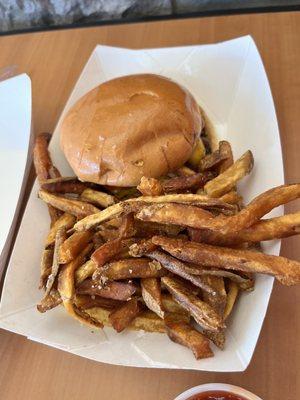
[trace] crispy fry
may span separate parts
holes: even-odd
[[[129,238],[135,236],[136,232],[135,226],[134,215],[133,213],[129,213],[129,214],[123,216],[122,219],[122,223],[119,229],[119,236],[122,238]]]
[[[203,335],[205,336],[213,342],[216,346],[222,350],[224,351],[226,338],[224,330],[222,330],[219,332],[215,332],[207,330],[203,330]]]
[[[222,318],[207,304],[201,300],[191,292],[188,287],[175,277],[163,277],[162,281],[167,289],[172,295],[175,300],[193,316],[197,323],[205,329],[209,329],[213,331],[218,331],[225,327]]]
[[[220,200],[226,202],[224,203],[233,204],[237,204],[237,205],[241,204],[242,200],[242,196],[239,195],[235,190],[231,190],[231,191],[227,193],[220,197]]]
[[[156,278],[143,278],[141,280],[142,296],[145,303],[148,308],[157,314],[160,318],[164,318],[164,313],[161,296],[161,290],[160,281]]]
[[[216,176],[211,172],[206,172],[204,173],[199,173],[188,176],[185,176],[170,178],[162,182],[162,188],[165,193],[183,191],[194,188],[200,188],[204,186],[207,182]]]
[[[64,241],[66,237],[66,235],[65,228],[59,228],[56,234],[54,250],[52,267],[51,268],[51,272],[49,276],[48,277],[46,284],[45,297],[49,294],[54,284],[54,282],[58,273],[59,267],[59,253],[60,247]]]
[[[63,301],[63,304],[65,309],[67,313],[82,324],[84,324],[93,329],[99,329],[103,328],[103,323],[102,323],[95,319],[85,312],[87,310],[82,310],[77,308],[70,300],[65,300],[67,301]]]
[[[67,198],[53,194],[43,190],[39,190],[39,198],[40,198],[47,203],[60,210],[76,216],[76,217],[81,218],[85,217],[92,214],[98,213],[100,210],[90,204],[77,200]]]
[[[62,303],[62,300],[59,293],[56,289],[52,288],[49,294],[42,299],[41,301],[37,306],[37,310],[42,313],[43,313],[57,306]]]
[[[213,152],[205,156],[200,162],[199,167],[200,171],[205,171],[220,166],[220,164],[222,164],[220,170],[224,164],[225,166],[225,161],[229,164],[230,161],[231,164],[226,166],[228,167],[227,168],[223,169],[222,173],[223,171],[233,164],[232,151],[230,155],[226,145],[230,143],[224,141],[220,141],[219,144],[219,148]],[[230,160],[228,163],[228,159]]]
[[[53,165],[51,165],[49,169],[49,175],[50,179],[53,179],[61,177],[60,171]]]
[[[183,314],[187,317],[187,322],[189,322],[189,313],[178,303],[177,303],[169,293],[162,293],[161,297],[163,309],[166,311],[164,312],[175,314]]]
[[[52,193],[69,193],[80,194],[86,189],[87,185],[86,183],[81,182],[75,177],[56,177],[58,178],[54,178],[48,179],[46,180],[41,183],[41,189],[45,190]]]
[[[136,187],[128,187],[126,188],[116,187],[113,189],[110,187],[108,187],[108,191],[109,189],[119,201],[123,201],[129,199],[135,198],[140,196],[140,192],[138,191]]]
[[[49,133],[40,133],[35,139],[33,153],[33,158],[35,169],[39,183],[41,183],[45,180],[49,178],[49,170],[52,164],[48,150],[48,144],[50,140],[51,136]]]
[[[223,277],[213,276],[209,275],[205,275],[205,276],[201,278],[205,278],[207,286],[208,285],[214,289],[214,293],[210,293],[206,291],[203,291],[203,300],[211,306],[219,315],[223,316],[226,304],[227,295],[225,290],[225,286]]]
[[[83,192],[82,190],[81,196],[80,196],[82,200],[89,202],[97,206],[101,207],[106,208],[114,204],[115,204],[115,200],[114,196],[111,195],[104,192],[102,192],[86,188]]]
[[[158,179],[145,177],[143,176],[141,179],[140,183],[137,187],[137,189],[141,192],[143,196],[158,196],[162,194],[163,192],[163,188]]]
[[[111,299],[103,298],[99,296],[94,296],[92,297],[88,295],[75,295],[73,300],[76,307],[83,310],[94,307],[101,307],[110,310],[112,310],[119,307],[125,303],[122,301]]]
[[[167,333],[170,339],[174,342],[182,345],[191,349],[196,359],[201,359],[210,357],[214,356],[209,344],[209,340],[203,335],[186,322],[175,322],[168,318],[165,321]]]
[[[222,173],[215,178],[206,183],[204,187],[205,192],[211,197],[219,197],[233,189],[237,182],[245,176],[250,173],[253,167],[253,156],[251,151],[247,151],[244,155],[237,160],[232,166],[227,169]]]
[[[121,251],[129,249],[129,246],[135,243],[129,239],[124,239],[118,238],[108,242],[104,244],[94,251],[94,252],[91,256],[91,258],[96,265],[97,266],[95,270],[93,275],[93,279],[97,279],[101,275],[102,271],[102,267],[113,258],[118,255]]]
[[[145,222],[141,220],[135,219],[134,223],[136,232],[136,237],[142,237],[146,238],[148,237],[150,238],[155,235],[159,235],[176,236],[184,229],[180,226],[175,225],[171,225],[161,224],[153,222]]]
[[[137,299],[136,298],[132,298],[132,299],[128,301],[117,309],[113,311],[109,314],[109,320],[112,326],[117,332],[121,332],[131,324],[131,323],[135,318],[141,311],[141,307]]]
[[[168,204],[154,204],[149,206],[145,206],[141,208],[136,215],[136,218],[145,221],[155,222],[159,223],[180,225],[184,226],[193,227],[199,227],[199,220],[212,219],[214,218],[214,215],[208,211],[198,207],[182,204],[170,203]]]
[[[149,240],[145,239],[137,243],[132,244],[129,248],[129,254],[133,257],[139,257],[143,256],[148,253],[155,250],[157,247],[157,246],[153,244],[152,240],[150,238]]]
[[[96,269],[96,265],[94,261],[92,260],[88,260],[75,271],[75,283],[77,287],[80,283],[81,283],[87,278],[91,277]]]
[[[51,224],[50,222],[50,227],[52,227],[55,223],[61,216],[63,212],[54,207],[50,205],[47,205],[50,218]]]
[[[168,270],[174,274],[179,276],[205,291],[215,296],[217,294],[215,288],[208,282],[208,278],[204,275],[200,276],[191,275],[187,270],[185,264],[177,259],[163,252],[155,250],[147,254],[148,257],[153,259],[157,261],[162,264],[164,268]]]
[[[44,249],[42,255],[40,270],[40,278],[39,289],[41,289],[45,287],[49,274],[50,275],[52,267],[53,261],[53,253],[54,253],[53,249]]]
[[[59,249],[59,264],[65,264],[73,260],[87,245],[90,241],[92,237],[93,233],[89,231],[82,232],[75,232],[67,239],[62,243]]]
[[[118,300],[123,301],[127,301],[136,291],[136,287],[132,283],[114,282],[107,283],[104,288],[96,283],[90,279],[86,279],[77,287],[76,292],[78,294],[88,294],[92,296],[99,296],[105,298]]]
[[[135,211],[146,203],[180,203],[200,206],[204,208],[211,207],[215,209],[232,209],[232,206],[217,199],[210,198],[206,195],[193,194],[190,193],[186,194],[171,194],[153,197],[149,196],[144,196],[127,200],[113,205],[93,215],[91,215],[77,222],[74,227],[77,230],[87,230],[105,221],[119,216],[126,211],[127,213]]]
[[[138,278],[152,278],[164,276],[166,272],[159,262],[150,260],[145,258],[128,258],[130,259],[119,260],[111,262],[105,265],[102,272],[100,279],[101,281],[110,280],[114,280]]]
[[[194,169],[198,169],[199,164],[201,159],[204,157],[206,152],[205,147],[201,139],[202,138],[198,138],[195,143],[195,148],[194,146],[193,152],[188,161],[188,162]]]
[[[227,319],[231,313],[234,305],[236,301],[238,294],[239,291],[238,286],[235,282],[231,281],[230,281],[228,285],[228,288],[226,306],[224,312],[224,319]]]
[[[219,143],[219,148],[220,154],[224,157],[224,161],[221,164],[219,168],[219,174],[223,173],[225,171],[233,165],[234,163],[233,155],[231,146],[229,142],[227,141],[222,141],[220,142]]]
[[[274,256],[248,250],[242,250],[223,247],[219,247],[205,244],[164,237],[152,237],[153,243],[160,246],[166,251],[172,255],[184,261],[202,265],[202,266],[213,267],[249,272],[268,274],[275,276],[282,284],[289,285],[300,283],[300,263],[280,256]]]
[[[74,226],[75,220],[76,220],[74,216],[70,214],[64,213],[53,225],[50,230],[47,237],[46,241],[45,246],[48,247],[54,244],[55,240],[56,232],[57,234],[58,229],[63,228],[67,231],[68,230]]]

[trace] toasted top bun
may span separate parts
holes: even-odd
[[[61,125],[61,146],[69,163],[80,180],[101,184],[117,186],[134,186],[138,184],[142,176],[153,177],[158,177],[178,168],[185,163],[191,154],[195,143],[195,139],[199,136],[203,125],[199,107],[190,93],[178,84],[161,76],[148,74],[121,77],[105,82],[92,90],[80,99],[67,113]]]

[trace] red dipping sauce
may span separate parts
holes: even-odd
[[[238,395],[223,391],[209,391],[198,394],[197,394],[189,398],[188,400],[246,400],[245,398]]]

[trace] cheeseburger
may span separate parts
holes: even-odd
[[[108,81],[96,87],[84,96],[68,111],[61,125],[61,147],[70,165],[80,180],[100,184],[124,187],[137,186],[143,176],[156,178],[178,169],[189,159],[204,125],[199,106],[189,91],[173,81],[162,76],[151,74],[141,74],[122,77]]]

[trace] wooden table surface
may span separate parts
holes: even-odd
[[[269,78],[276,106],[281,134],[285,168],[286,182],[300,181],[300,126],[299,122],[300,96],[300,13],[257,14],[122,25],[19,35],[0,38],[0,68],[15,64],[20,72],[27,72],[32,79],[33,97],[33,120],[35,132],[52,131],[67,99],[83,67],[96,44],[102,44],[135,48],[156,47],[212,43],[248,34],[252,35],[261,53]],[[265,400],[295,400],[300,398],[300,291],[297,287],[287,288],[276,283],[263,329],[252,361],[246,372],[222,374],[174,370],[142,369],[112,366],[94,362],[30,341],[23,337],[0,330],[0,398],[4,400],[51,399],[69,400],[118,399],[144,400],[161,399],[171,400],[180,392],[195,385],[210,382],[224,382],[242,386],[256,393]],[[282,242],[282,255],[300,260],[300,239],[296,237]],[[294,210],[296,206],[288,206],[288,211]]]

